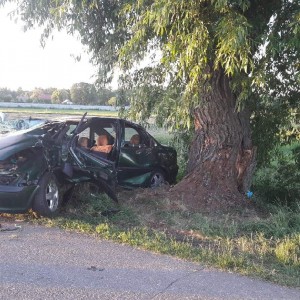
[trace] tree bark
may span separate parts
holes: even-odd
[[[187,175],[173,188],[173,192],[180,195],[184,202],[191,207],[211,210],[236,205],[245,201],[245,193],[249,189],[251,182],[251,178],[255,167],[256,149],[252,144],[250,129],[250,113],[246,111],[238,112],[236,108],[236,100],[229,87],[229,78],[220,70],[213,73],[209,87],[204,89],[201,99],[201,104],[194,110],[195,130],[194,138],[190,147],[189,158],[187,166]]]

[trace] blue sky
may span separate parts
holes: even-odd
[[[22,28],[24,24],[20,21],[16,22],[9,17],[8,13],[13,10],[13,5],[6,5],[4,8],[0,6],[0,36],[1,40],[0,49],[0,89],[5,87],[16,90],[20,87],[24,90],[31,90],[37,87],[45,88],[49,87],[64,88],[70,88],[73,83],[84,82],[93,83],[95,79],[94,75],[97,69],[90,64],[88,54],[85,53],[84,49],[79,40],[74,37],[68,35],[64,32],[55,32],[53,40],[47,40],[45,48],[40,45],[40,40],[41,30],[32,30],[24,32]],[[76,62],[72,55],[77,56],[81,55],[81,62]]]

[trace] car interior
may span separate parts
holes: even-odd
[[[115,133],[114,124],[105,122],[100,122],[102,123],[92,124],[79,133],[77,145],[82,150],[87,151],[96,156],[111,160],[113,160],[113,154],[115,139]]]

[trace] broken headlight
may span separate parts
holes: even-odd
[[[10,157],[3,161],[0,161],[0,185],[26,185],[28,174],[21,171],[22,166],[29,160],[28,156],[21,152]]]
[[[17,168],[18,168],[16,163],[15,163],[9,159],[8,160],[0,162],[0,184],[3,185],[9,185],[14,183],[18,178],[19,177],[17,173],[16,174]]]

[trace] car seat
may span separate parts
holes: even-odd
[[[97,137],[96,142],[96,146],[94,146],[90,149],[93,151],[97,151],[100,152],[109,153],[112,149],[112,145],[108,145],[108,137],[105,135],[101,135]]]
[[[130,145],[135,146],[139,145],[140,143],[140,136],[137,134],[135,134],[131,137],[130,141]]]
[[[80,137],[78,140],[78,146],[85,148],[88,148],[89,140],[87,137]]]

